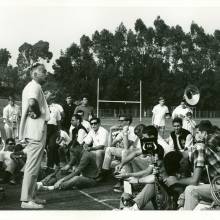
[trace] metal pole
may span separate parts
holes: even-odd
[[[99,77],[97,80],[97,117],[99,117]]]
[[[140,79],[140,123],[142,120],[142,82]]]

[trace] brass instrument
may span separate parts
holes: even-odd
[[[218,175],[215,177],[214,177],[212,181],[211,181],[208,169],[208,165],[206,165],[206,169],[208,177],[208,178],[210,185],[211,194],[214,202],[213,203],[211,206],[220,206],[220,175]]]
[[[185,88],[183,97],[188,104],[193,106],[197,104],[199,101],[200,97],[200,93],[198,88],[194,85],[189,85]]]

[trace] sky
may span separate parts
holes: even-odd
[[[140,17],[147,26],[153,26],[153,22],[158,15],[164,20],[167,25],[171,26],[180,25],[185,32],[189,32],[192,21],[203,27],[206,32],[212,34],[216,29],[220,29],[220,2],[213,0],[205,1],[195,0],[191,1],[187,0],[183,1],[177,0],[173,1],[167,0],[156,0],[152,1],[148,0],[89,0],[81,0],[79,1],[71,0],[0,0],[0,48],[7,48],[10,52],[12,56],[10,60],[10,64],[15,65],[18,54],[18,48],[25,42],[33,44],[41,40],[50,42],[50,50],[54,55],[48,68],[51,70],[51,65],[60,55],[60,51],[64,50],[74,42],[79,44],[80,37],[84,34],[90,37],[96,30],[101,31],[103,28],[113,32],[122,21],[127,29],[134,29],[134,23]]]

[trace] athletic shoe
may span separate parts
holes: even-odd
[[[130,207],[125,207],[121,210],[128,211],[138,211],[139,209],[136,203],[132,206]]]
[[[43,187],[47,188],[47,190],[51,191],[55,190],[55,187],[53,186],[45,186]]]
[[[30,202],[22,202],[21,204],[21,208],[28,209],[40,209],[44,208],[44,206],[40,204],[38,204],[33,201],[28,201]]]
[[[45,199],[35,198],[33,201],[38,204],[46,204],[46,200]]]

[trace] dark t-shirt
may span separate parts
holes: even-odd
[[[76,114],[77,111],[82,110],[84,113],[83,119],[88,121],[89,120],[89,116],[92,115],[93,117],[94,112],[94,108],[92,106],[88,106],[80,105],[76,107],[74,113]]]
[[[69,127],[70,129],[72,115],[74,114],[74,109],[75,111],[76,106],[75,104],[69,105],[68,106],[66,102],[63,106],[64,112],[64,117],[63,122],[62,124],[64,129],[68,131],[69,131]]]

